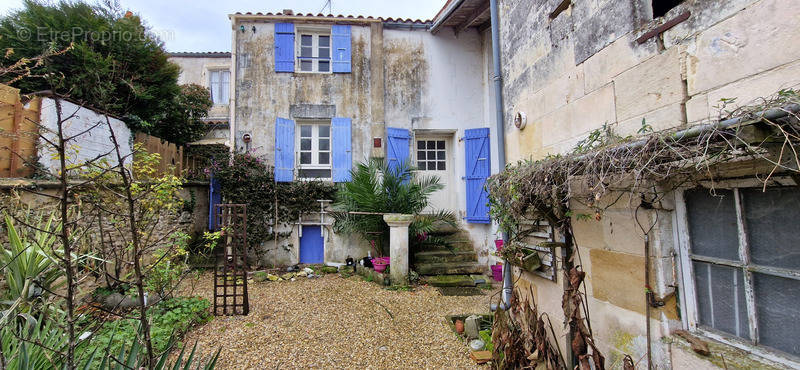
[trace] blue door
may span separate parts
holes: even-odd
[[[300,238],[300,263],[311,264],[324,263],[324,240],[321,234],[321,226],[316,225],[314,226],[302,226],[302,235]]]

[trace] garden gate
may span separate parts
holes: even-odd
[[[218,259],[217,265],[215,269],[214,288],[214,315],[247,315],[249,311],[249,304],[247,286],[247,213],[245,204],[218,204],[213,207],[218,230],[222,230],[223,247]]]

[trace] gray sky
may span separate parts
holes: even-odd
[[[279,12],[286,7],[304,13],[319,13],[327,0],[243,0],[232,1],[220,0],[196,0],[192,1],[160,0],[119,0],[123,9],[138,13],[165,43],[168,51],[230,51],[230,23],[226,15],[237,12]],[[396,18],[432,19],[447,0],[332,0],[332,14],[390,17]],[[20,8],[23,0],[3,0],[0,4],[0,14],[5,15],[11,10]],[[327,6],[324,13],[328,13]]]

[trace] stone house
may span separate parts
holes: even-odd
[[[795,38],[800,32],[800,2],[787,0],[675,1],[637,0],[605,1],[560,1],[498,0],[505,147],[508,163],[568,153],[592,132],[606,125],[622,136],[637,135],[643,121],[657,130],[689,126],[717,119],[722,100],[742,104],[800,84],[800,47]],[[800,342],[796,338],[800,301],[800,261],[795,256],[799,240],[793,221],[800,207],[797,178],[777,177],[763,193],[757,177],[765,172],[754,163],[744,162],[734,168],[722,169],[716,180],[717,196],[710,195],[708,190],[680,189],[669,194],[661,210],[644,211],[639,216],[656,224],[650,237],[651,253],[645,256],[644,237],[626,201],[605,211],[600,220],[571,218],[574,236],[586,275],[585,283],[592,330],[609,367],[620,368],[626,353],[644,367],[648,343],[652,346],[654,367],[663,368],[773,367],[792,368],[800,367]],[[532,292],[540,312],[548,312],[556,328],[556,340],[566,354],[569,346],[562,322],[563,275],[548,277],[515,269],[517,286],[524,295]],[[450,0],[435,23],[456,27],[490,1]],[[710,343],[710,356],[695,355],[686,339],[673,334],[681,328]],[[646,337],[646,285],[665,306],[651,310],[652,335]],[[578,199],[569,202],[576,215],[587,209]],[[652,266],[652,279],[645,283],[645,265]]]

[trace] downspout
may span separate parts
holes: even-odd
[[[230,159],[231,165],[233,160],[233,155],[236,151],[236,91],[237,71],[238,73],[237,62],[237,35],[236,24],[238,19],[236,15],[231,15],[232,38],[231,47],[231,71],[229,81],[229,127]]]
[[[490,0],[491,27],[491,31],[493,58],[493,76],[495,95],[496,121],[496,134],[499,172],[503,170],[506,164],[504,136],[504,120],[502,90],[502,77],[500,47],[499,26],[499,17],[498,0]],[[510,306],[513,288],[513,284],[511,266],[506,259],[504,261],[502,299],[500,309],[507,310]],[[507,242],[507,235],[503,232],[503,239]]]

